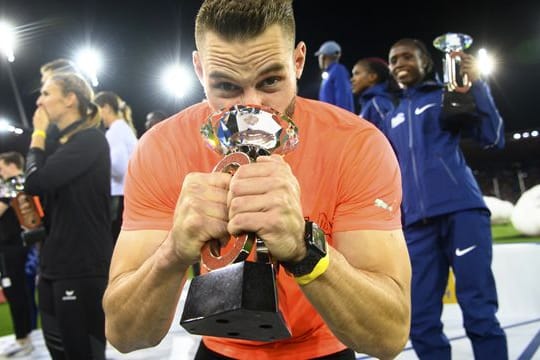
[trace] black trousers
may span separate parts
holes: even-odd
[[[39,304],[42,321],[42,327],[46,345],[53,360],[104,360],[106,344],[105,333],[105,318],[101,303],[107,281],[107,277],[96,277],[52,280],[40,277],[38,284]]]
[[[113,246],[115,245],[122,225],[122,218],[124,207],[124,196],[120,195],[121,196],[111,196],[111,217],[112,221],[111,226],[111,232],[113,239]]]
[[[28,251],[28,247],[18,246],[6,246],[0,248],[0,271],[2,275],[3,292],[8,302],[14,329],[16,339],[23,339],[32,331],[33,305],[32,297],[25,272],[25,265]]]
[[[199,347],[195,356],[194,360],[234,360],[234,359],[221,355],[209,349],[204,345],[203,341],[200,341]],[[312,359],[310,360],[353,360],[357,358],[354,351],[350,349],[346,349],[339,352],[332,354]],[[295,349],[291,349],[291,359],[295,358],[293,353]]]

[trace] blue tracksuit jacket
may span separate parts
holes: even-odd
[[[390,140],[398,157],[402,174],[403,190],[403,225],[407,226],[420,220],[461,210],[476,208],[487,208],[483,200],[481,192],[471,170],[467,165],[460,147],[460,133],[453,133],[441,129],[440,119],[442,107],[443,84],[432,81],[426,81],[416,86],[404,89],[398,96],[400,101],[394,110],[388,114],[381,129]],[[487,84],[479,80],[474,83],[470,90],[476,102],[477,112],[481,119],[479,125],[463,130],[485,147],[494,147],[502,148],[504,144],[504,136],[503,121],[497,110]]]
[[[380,129],[382,129],[382,125],[385,118],[395,107],[394,98],[388,91],[388,86],[386,82],[373,85],[362,92],[359,98],[359,101],[361,108],[360,116],[372,123]]]
[[[327,77],[322,80],[319,91],[319,100],[341,107],[354,113],[354,102],[350,80],[350,74],[346,67],[342,64],[336,62],[331,64],[326,68]]]

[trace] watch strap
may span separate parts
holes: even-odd
[[[308,276],[313,273],[321,260],[323,258],[327,256],[324,234],[317,225],[310,221],[306,220],[304,238],[306,249],[306,255],[302,260],[295,262],[290,261],[281,263],[286,270],[296,278],[304,276]]]
[[[325,273],[329,266],[329,255],[328,253],[323,257],[322,257],[314,268],[312,272],[303,276],[295,277],[296,282],[300,285],[306,285],[310,283],[316,279],[324,273]]]

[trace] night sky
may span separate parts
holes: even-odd
[[[19,31],[19,40],[15,52],[16,59],[10,66],[23,101],[27,117],[31,121],[39,86],[39,67],[44,63],[60,57],[73,58],[76,49],[89,45],[99,48],[104,57],[105,67],[99,77],[100,83],[96,91],[111,90],[123,97],[132,107],[137,127],[142,130],[145,113],[159,108],[168,114],[172,114],[202,99],[203,92],[192,71],[191,54],[194,49],[193,31],[195,14],[201,2],[174,0],[133,1],[69,0],[0,0],[0,19],[8,20]],[[319,1],[296,0],[294,4],[297,22],[297,40],[305,41],[308,48],[308,59],[303,77],[299,83],[299,94],[311,98],[317,97],[320,75],[316,58],[313,54],[323,41],[331,39],[341,44],[343,51],[342,61],[350,70],[358,58],[370,56],[386,57],[390,46],[397,40],[404,37],[413,37],[425,41],[432,50],[436,64],[440,68],[442,53],[431,46],[432,40],[443,32],[466,32],[475,39],[470,51],[473,55],[482,46],[498,58],[497,70],[490,80],[492,91],[508,131],[539,128],[540,98],[537,87],[540,82],[540,1],[515,1],[498,4],[493,1],[421,1],[396,3],[385,1],[356,2],[346,1]],[[192,93],[182,100],[174,100],[163,92],[158,79],[164,66],[175,59],[185,64],[193,74],[194,82]],[[6,62],[2,61],[0,68],[0,116],[19,123],[18,111],[7,71]],[[9,145],[0,136],[0,151]]]

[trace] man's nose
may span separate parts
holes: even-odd
[[[259,92],[255,89],[246,89],[240,97],[239,102],[242,105],[262,105],[262,98]]]

